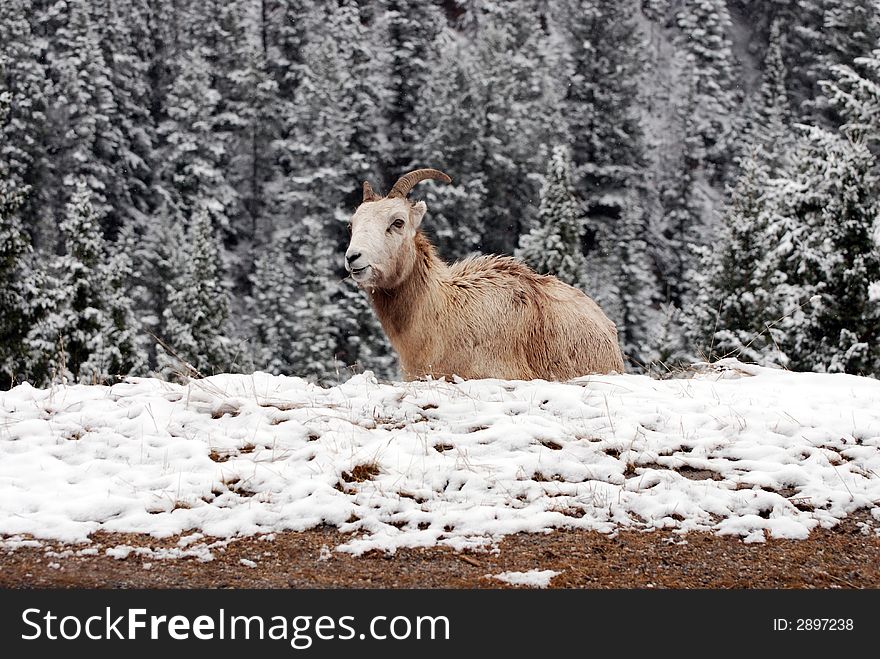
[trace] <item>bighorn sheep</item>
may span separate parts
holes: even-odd
[[[367,180],[363,184],[363,200],[351,218],[351,240],[345,255],[346,268],[355,282],[368,293],[371,303],[392,345],[399,354],[403,375],[410,380],[430,375],[481,378],[565,380],[590,373],[624,372],[615,326],[590,297],[554,277],[539,275],[510,257],[482,256],[447,265],[419,228],[428,208],[422,200],[414,203],[407,196],[416,183],[431,178],[451,183],[449,176],[435,169],[421,169],[402,175],[385,198],[375,194]]]

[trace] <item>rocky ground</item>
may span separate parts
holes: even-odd
[[[194,557],[170,559],[157,558],[165,548],[176,552],[178,537],[161,541],[141,535],[96,535],[91,546],[98,552],[83,555],[80,548],[53,544],[0,551],[0,588],[489,588],[512,587],[488,576],[510,571],[554,570],[560,573],[550,582],[552,588],[880,588],[880,536],[857,517],[846,520],[835,529],[815,531],[807,540],[769,540],[765,543],[746,544],[739,539],[695,532],[685,536],[662,531],[646,532],[625,531],[613,536],[593,532],[561,530],[547,534],[519,534],[506,537],[494,551],[460,553],[447,548],[407,549],[388,554],[374,551],[358,557],[331,550],[348,538],[333,528],[322,528],[300,533],[276,534],[273,539],[255,537],[235,540],[212,548],[213,561],[201,561]],[[119,547],[151,548],[140,555],[135,548],[123,559]]]

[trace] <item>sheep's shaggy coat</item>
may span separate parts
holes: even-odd
[[[426,375],[483,378],[564,380],[591,373],[623,372],[624,366],[614,325],[590,297],[553,277],[538,275],[513,258],[484,256],[449,265],[439,259],[433,247],[422,233],[417,232],[414,240],[416,256],[411,272],[394,289],[367,288],[373,306],[386,334],[400,357],[402,371],[407,379],[415,379]]]
[[[429,376],[440,377],[564,380],[592,373],[624,372],[615,326],[593,300],[580,291],[551,276],[540,276],[512,257],[483,256],[450,265],[441,260],[419,227],[428,209],[424,201],[414,203],[406,197],[414,185],[429,178],[450,183],[450,177],[436,169],[420,169],[402,175],[386,197],[378,196],[367,181],[363,185],[363,202],[351,218],[352,237],[344,259],[352,278],[366,290],[387,336],[400,357],[402,370],[407,380]]]

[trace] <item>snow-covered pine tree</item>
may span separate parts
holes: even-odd
[[[296,298],[296,278],[288,255],[291,248],[290,241],[277,240],[269,243],[257,259],[252,277],[252,292],[249,299],[254,337],[254,360],[256,368],[275,374],[298,375],[293,363],[294,347],[298,339],[294,309]]]
[[[91,379],[97,381],[106,381],[114,377],[126,375],[146,376],[148,372],[149,354],[149,342],[134,308],[131,292],[134,275],[131,254],[137,243],[130,224],[121,229],[115,243],[105,244],[105,261],[99,267],[102,276],[99,295],[101,303],[100,330],[93,338],[88,357],[80,367],[80,373],[92,374]]]
[[[208,209],[199,203],[186,231],[182,257],[177,275],[168,285],[168,307],[163,311],[165,333],[162,339],[171,350],[162,349],[158,350],[158,370],[167,379],[177,374],[192,375],[186,365],[193,368],[201,375],[208,376],[217,373],[238,371],[239,348],[230,337],[229,321],[229,294],[221,259],[221,246]]]
[[[17,214],[25,199],[27,188],[18,188],[9,173],[4,153],[0,153],[0,389],[5,389],[25,378],[26,351],[24,341],[29,327],[33,320],[28,288],[32,283],[27,259],[31,251],[30,241]],[[0,92],[0,130],[7,125],[12,94],[8,92]],[[3,61],[0,59],[0,81],[4,76]]]
[[[109,72],[109,81],[114,100],[114,111],[109,117],[110,122],[119,129],[119,143],[110,147],[108,158],[113,167],[114,178],[106,182],[108,203],[114,210],[115,219],[108,233],[112,236],[132,225],[142,229],[148,222],[154,203],[151,187],[156,146],[155,123],[151,115],[152,95],[158,93],[149,77],[150,69],[156,57],[152,43],[154,8],[152,4],[129,0],[93,0],[90,4],[91,16]]]
[[[511,2],[483,2],[475,40],[475,62],[480,125],[478,137],[482,145],[478,173],[482,175],[485,194],[482,202],[481,251],[495,253],[511,253],[516,246],[517,237],[532,227],[537,217],[541,174],[549,157],[548,146],[566,138],[561,107],[562,86],[557,64],[548,52],[548,36],[545,31],[546,14],[535,0],[516,0]]]
[[[291,177],[302,175],[302,155],[299,151],[297,130],[298,118],[302,110],[300,106],[299,86],[306,72],[305,59],[310,34],[314,34],[313,22],[323,18],[309,0],[261,0],[260,25],[260,37],[266,53],[266,63],[275,85],[275,94],[270,104],[274,139],[266,150],[272,166],[263,188],[265,221],[261,229],[265,236],[272,236],[277,231],[285,229],[293,218],[297,217]]]
[[[583,287],[586,273],[586,262],[581,250],[584,230],[584,220],[579,202],[572,187],[572,171],[571,158],[567,147],[558,145],[553,148],[547,167],[544,185],[541,191],[538,225],[527,234],[522,236],[516,255],[540,274],[551,274],[574,287]]]
[[[777,325],[779,310],[773,297],[774,287],[773,270],[767,268],[765,262],[769,237],[768,225],[776,213],[779,202],[779,182],[770,179],[770,168],[760,147],[754,147],[751,156],[742,163],[742,172],[723,215],[719,239],[701,250],[700,266],[694,270],[694,300],[687,308],[687,331],[693,354],[706,361],[732,356],[744,361],[762,364],[786,364],[787,358],[779,352],[778,342],[783,339]]]
[[[658,269],[662,289],[660,298],[677,308],[681,309],[692,289],[691,278],[695,247],[700,245],[707,221],[706,204],[703,191],[705,185],[701,175],[701,167],[704,151],[704,144],[696,126],[696,107],[698,100],[694,81],[689,78],[684,97],[676,109],[675,141],[678,145],[677,150],[665,162],[665,173],[658,185],[662,210],[662,221],[657,225],[658,239],[650,248]]]
[[[341,257],[346,242],[345,221],[360,198],[359,182],[367,178],[377,182],[381,166],[388,158],[389,141],[384,138],[383,118],[388,116],[389,83],[388,76],[388,52],[368,10],[348,0],[337,7],[316,6],[308,20],[323,27],[302,51],[302,67],[295,100],[297,114],[288,118],[283,139],[276,144],[283,159],[292,167],[290,175],[282,171],[273,187],[277,192],[277,212],[280,236],[295,234],[298,251],[294,271],[297,284],[295,314],[297,344],[290,359],[296,374],[332,378],[342,368],[363,356],[349,352],[355,344],[348,337],[360,336],[361,344],[382,346],[374,325],[350,326],[352,318],[366,318],[367,303],[362,293],[348,299],[350,292],[340,284],[343,277]]]
[[[163,103],[163,115],[157,129],[158,144],[155,183],[158,201],[152,220],[144,230],[144,248],[137,253],[139,268],[144,271],[149,309],[146,317],[149,328],[176,350],[196,368],[206,375],[229,368],[228,355],[213,344],[222,343],[225,349],[225,330],[218,326],[208,329],[204,339],[187,334],[203,320],[188,313],[179,285],[198,291],[201,284],[198,273],[188,273],[188,260],[193,252],[212,253],[220,261],[224,256],[219,237],[205,236],[188,224],[207,213],[208,230],[218,231],[218,236],[229,237],[235,232],[231,215],[240,207],[237,193],[227,180],[230,136],[218,128],[223,103],[214,84],[212,65],[203,57],[200,39],[187,9],[180,9],[180,45],[172,61],[176,72]],[[156,366],[163,376],[170,377],[177,367],[161,348],[156,348]],[[226,265],[214,262],[204,285],[207,289],[222,288],[219,272]],[[224,288],[221,302],[223,321],[229,312]],[[211,243],[198,246],[189,243],[197,236]],[[193,306],[214,304],[200,299]]]
[[[677,25],[681,33],[681,47],[686,54],[694,86],[693,128],[702,141],[702,150],[712,178],[717,181],[724,180],[731,165],[731,148],[733,140],[731,129],[738,105],[737,84],[731,40],[732,25],[725,0],[684,0],[676,16]]]
[[[688,303],[695,288],[694,273],[699,248],[706,233],[711,205],[706,190],[712,190],[706,181],[701,164],[704,160],[704,142],[695,127],[696,84],[686,66],[682,73],[685,92],[675,107],[675,115],[670,127],[670,149],[661,156],[660,176],[656,185],[661,211],[655,224],[647,234],[652,241],[647,247],[650,259],[655,264],[659,287],[659,314],[651,323],[656,326],[650,329],[641,361],[652,370],[664,371],[691,359],[694,355],[689,351],[685,335],[686,316],[683,310]]]
[[[297,294],[292,308],[288,311],[293,317],[295,339],[290,356],[293,375],[315,378],[322,382],[334,382],[336,375],[348,365],[338,357],[343,345],[343,325],[345,316],[351,317],[356,316],[355,310],[339,304],[341,294],[340,281],[335,264],[339,258],[334,242],[328,239],[326,227],[319,216],[308,216],[302,223],[302,237],[299,242],[297,256]],[[359,326],[351,329],[356,334],[362,331]]]
[[[416,129],[423,137],[412,146],[415,162],[450,173],[453,177],[452,184],[431,186],[417,192],[425,198],[430,214],[422,227],[437,245],[440,252],[447,259],[461,258],[479,251],[488,218],[484,206],[486,187],[482,164],[485,160],[484,145],[481,137],[483,121],[481,116],[480,97],[473,54],[451,28],[444,28],[434,41],[433,49],[440,57],[433,65],[433,71],[417,101],[415,115],[419,122]]]
[[[287,227],[291,219],[314,213],[322,214],[329,227],[334,222],[336,208],[350,209],[359,199],[359,181],[369,177],[376,182],[379,164],[387,158],[388,141],[384,136],[382,120],[387,113],[388,79],[386,64],[386,52],[374,31],[365,26],[357,3],[346,0],[337,7],[315,6],[307,20],[323,27],[302,51],[302,65],[295,103],[295,114],[285,118],[281,139],[276,144],[279,159],[290,167],[281,170],[273,189],[279,198],[278,216],[287,218],[281,228]],[[334,231],[341,243],[344,238],[344,223],[339,222]]]
[[[437,186],[423,192],[431,212],[426,228],[446,258],[460,258],[477,251],[512,253],[519,235],[531,229],[536,222],[541,173],[549,156],[548,145],[564,140],[566,128],[560,114],[561,68],[553,57],[545,7],[533,0],[517,0],[513,2],[473,2],[463,6],[466,39],[453,29],[445,28],[438,34],[432,49],[439,54],[416,105],[417,132],[422,136],[413,146],[416,155],[412,162],[439,168],[453,176],[452,185]]]
[[[778,215],[770,226],[772,250],[768,256],[777,263],[783,277],[774,292],[786,313],[779,325],[782,335],[779,343],[794,369],[876,375],[880,372],[880,309],[871,295],[871,285],[880,280],[880,254],[875,235],[880,206],[877,201],[878,183],[875,158],[865,144],[814,126],[808,130],[797,151]]]
[[[880,312],[872,291],[880,277],[880,249],[877,244],[877,217],[880,210],[876,201],[878,181],[877,163],[868,146],[874,131],[873,108],[877,107],[876,69],[869,58],[857,60],[867,77],[844,65],[832,66],[833,80],[822,84],[829,102],[821,104],[841,117],[843,135],[815,127],[806,130],[787,170],[776,213],[769,215],[767,244],[774,247],[757,263],[773,299],[774,313],[780,316],[775,344],[789,356],[791,366],[798,369],[876,374],[880,368],[876,343]]]
[[[660,377],[664,377],[678,372],[683,364],[693,361],[693,356],[686,340],[686,329],[688,321],[683,310],[679,307],[669,302],[661,302],[649,328],[646,343],[648,348],[646,352],[648,359],[639,365],[646,371]]]
[[[876,49],[868,56],[855,58],[853,65],[837,65],[832,68],[833,79],[821,84],[830,104],[843,119],[843,131],[854,139],[866,141],[870,145],[875,146],[880,139],[880,49]]]
[[[277,137],[280,127],[280,112],[277,82],[272,78],[264,51],[250,44],[244,34],[246,45],[243,49],[244,61],[235,79],[237,86],[237,100],[240,105],[239,113],[244,125],[238,140],[240,155],[232,162],[237,174],[239,190],[251,226],[241,226],[240,231],[251,241],[261,242],[261,237],[271,233],[272,227],[266,190],[273,175],[272,151],[270,146]]]
[[[53,149],[52,157],[45,162],[51,177],[44,183],[51,191],[50,201],[52,210],[60,214],[70,196],[69,177],[85,180],[91,191],[90,201],[101,220],[104,229],[119,227],[118,208],[127,206],[124,201],[113,197],[113,187],[117,179],[117,152],[124,139],[117,121],[119,114],[114,96],[111,71],[100,46],[98,33],[91,17],[89,3],[85,0],[71,0],[47,10],[54,28],[49,44],[50,73],[56,81],[54,99],[48,117],[49,134],[45,137]]]
[[[821,81],[826,80],[833,67],[839,65],[849,65],[856,58],[868,53],[880,43],[880,5],[874,0],[801,0],[799,4],[805,5],[803,11],[817,22],[807,24],[802,30],[801,50],[796,59],[802,61],[799,80],[803,95],[801,99],[804,120],[834,129],[842,122],[820,90]],[[809,5],[816,8],[811,11]]]
[[[392,143],[389,155],[391,160],[384,164],[387,183],[394,184],[389,178],[420,166],[435,166],[431,163],[413,162],[414,147],[423,137],[424,128],[416,112],[417,101],[435,72],[431,69],[438,56],[435,49],[437,37],[447,23],[440,8],[430,2],[410,2],[406,0],[382,0],[383,15],[380,22],[388,38],[390,69],[390,81],[392,94],[387,121],[389,137]]]
[[[308,20],[314,3],[309,0],[260,0],[260,39],[270,71],[278,87],[280,99],[292,99],[297,89],[302,74],[303,50],[309,38],[311,25]]]
[[[752,99],[745,120],[741,137],[738,143],[743,151],[742,158],[750,158],[755,147],[759,148],[762,157],[770,175],[776,175],[785,164],[787,157],[793,146],[792,117],[786,88],[787,78],[787,68],[783,60],[783,51],[784,45],[779,21],[775,20],[771,26],[769,44],[764,60],[761,83]]]
[[[219,0],[206,0],[191,7],[187,18],[191,32],[189,38],[199,50],[209,68],[211,87],[217,92],[218,100],[212,120],[214,148],[223,152],[218,164],[228,185],[235,191],[235,205],[228,204],[226,213],[231,225],[231,233],[235,241],[251,241],[257,232],[258,223],[264,225],[264,193],[271,154],[267,147],[277,134],[279,114],[274,106],[277,95],[277,83],[270,73],[265,50],[253,32],[253,7],[243,3],[231,3]],[[239,281],[246,279],[244,272],[250,264],[246,264],[234,277]]]
[[[783,38],[783,57],[788,69],[786,88],[794,119],[800,122],[820,125],[834,130],[840,122],[820,92],[820,82],[827,79],[829,69],[833,66],[852,63],[853,59],[877,47],[880,29],[880,8],[874,0],[781,0],[771,3],[762,3],[760,13],[756,16],[766,15],[779,24]],[[748,11],[753,11],[753,6],[748,6]]]
[[[143,361],[136,342],[137,326],[126,289],[128,282],[125,255],[109,260],[107,246],[102,236],[99,211],[91,203],[92,191],[86,180],[81,178],[76,180],[64,218],[59,226],[63,239],[63,255],[56,258],[45,278],[43,291],[39,299],[39,315],[28,336],[30,375],[34,382],[41,384],[57,380],[89,383],[102,382],[143,369]]]
[[[627,195],[631,180],[643,164],[643,139],[637,113],[640,72],[642,65],[636,22],[612,0],[565,0],[560,2],[553,16],[558,29],[567,41],[566,75],[568,84],[564,100],[564,113],[571,138],[576,190],[586,200],[591,232],[598,234],[604,222],[616,219]]]
[[[642,14],[649,20],[653,22],[659,23],[665,20],[670,10],[670,6],[673,0],[641,0],[639,4]]]
[[[159,149],[159,164],[156,174],[160,188],[160,194],[180,217],[193,217],[203,210],[208,212],[213,226],[229,235],[235,232],[230,217],[240,205],[238,195],[227,179],[230,140],[228,132],[221,130],[222,99],[213,84],[212,66],[196,48],[179,55],[176,63],[177,73],[166,100],[165,115],[157,130],[161,145]]]
[[[33,238],[41,229],[48,230],[49,238],[54,239],[54,217],[48,200],[49,192],[43,184],[48,144],[45,137],[48,99],[52,97],[51,84],[46,75],[46,64],[41,40],[33,32],[29,23],[30,3],[23,0],[4,0],[0,5],[0,92],[10,93],[8,114],[0,126],[0,159],[5,163],[7,180],[12,188],[19,190],[27,186],[30,190],[17,213]]]
[[[608,234],[605,239],[605,254],[594,256],[599,262],[590,269],[597,278],[594,284],[588,284],[585,290],[596,298],[605,312],[616,324],[624,355],[628,362],[638,369],[657,357],[652,352],[651,343],[652,327],[656,321],[656,311],[659,294],[657,278],[650,255],[649,239],[652,233],[649,214],[650,210],[643,205],[646,191],[638,195],[632,195],[621,210],[621,217],[613,233]]]
[[[642,127],[643,84],[649,78],[639,28],[632,13],[622,10],[611,1],[569,1],[557,17],[558,28],[567,40],[570,83],[567,89],[565,113],[573,145],[576,189],[585,203],[587,223],[584,245],[588,276],[587,292],[597,299],[617,325],[624,351],[631,363],[638,365],[646,360],[650,317],[660,296],[652,259],[648,251],[650,236],[660,230],[655,225],[660,206],[652,186],[647,154],[648,147]]]
[[[143,234],[133,247],[131,254],[134,266],[133,296],[135,305],[147,336],[167,337],[165,311],[169,305],[169,294],[172,289],[168,284],[178,278],[180,269],[186,258],[186,222],[169,203],[164,203],[155,210],[151,220],[144,229]],[[149,363],[151,367],[157,367],[157,356],[162,350],[154,340],[148,347]]]
[[[844,118],[843,135],[816,127],[806,128],[788,165],[780,167],[781,158],[765,155],[764,148],[774,149],[775,140],[761,139],[756,146],[754,159],[748,162],[725,219],[722,245],[704,258],[698,298],[690,315],[696,320],[691,329],[694,342],[716,356],[732,353],[760,363],[781,363],[798,370],[841,371],[870,375],[880,372],[880,352],[876,347],[880,313],[870,288],[880,279],[880,254],[874,234],[880,207],[877,203],[878,177],[876,161],[865,141],[876,87],[848,67],[838,66],[833,69],[836,79],[823,85],[831,105]],[[785,134],[767,121],[768,134]],[[763,105],[780,108],[779,102]]]
[[[137,44],[142,50],[147,66],[145,83],[148,94],[147,107],[149,111],[154,132],[157,123],[162,117],[165,100],[177,74],[175,64],[180,51],[191,47],[186,36],[185,3],[178,0],[151,0],[147,4],[134,0],[136,6],[132,8],[120,8],[122,18],[128,13],[136,15],[146,12],[146,34]],[[139,26],[135,26],[133,30],[135,34],[139,34]],[[117,0],[106,0],[116,5]]]

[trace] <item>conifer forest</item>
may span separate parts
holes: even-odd
[[[880,2],[873,0],[194,0],[1,0],[0,5],[0,385],[108,382],[128,375],[166,378],[262,370],[331,384],[366,369],[387,380],[399,378],[398,363],[362,291],[346,275],[343,263],[349,217],[361,199],[362,180],[384,192],[407,170],[432,166],[451,175],[452,185],[425,183],[413,193],[429,205],[423,227],[447,261],[482,253],[510,254],[589,293],[616,323],[629,371],[665,374],[684,364],[727,357],[795,370],[880,376]]]

